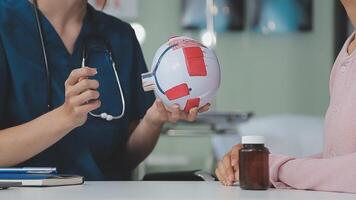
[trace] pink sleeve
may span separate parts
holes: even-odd
[[[315,158],[311,157],[302,159],[279,155],[270,155],[270,178],[272,185],[278,188],[288,188],[303,189],[324,191],[347,192],[356,193],[356,153],[352,153],[347,155],[325,159],[323,158]]]
[[[324,153],[318,153],[320,154],[316,154],[306,157],[309,158],[318,159],[322,158],[323,154]]]

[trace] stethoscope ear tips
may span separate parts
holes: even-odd
[[[100,116],[101,118],[107,120],[108,121],[112,121],[113,120],[113,116],[111,115],[106,114],[108,113],[101,113]]]

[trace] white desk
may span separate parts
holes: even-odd
[[[331,193],[325,192],[300,191],[292,190],[276,190],[272,189],[267,191],[243,191],[238,187],[225,187],[216,182],[215,183],[201,182],[86,182],[85,185],[49,188],[11,188],[6,190],[0,191],[0,199],[3,200],[60,200],[107,200],[130,199],[162,199],[166,200],[171,199],[175,199],[179,200],[184,199],[200,199],[204,200],[209,199],[229,200],[260,199],[270,199],[277,200],[281,199],[292,200],[301,200],[305,199],[318,200],[318,199],[325,200],[356,200],[356,194]]]

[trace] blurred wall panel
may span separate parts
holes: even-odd
[[[329,98],[328,91],[328,85],[330,69],[334,61],[334,0],[314,0],[314,16],[313,31],[306,33],[296,33],[281,35],[273,35],[267,36],[248,31],[233,33],[222,33],[218,35],[218,43],[216,49],[222,68],[222,85],[216,101],[216,108],[220,110],[229,111],[233,110],[238,111],[254,110],[257,115],[267,115],[277,113],[295,113],[300,114],[323,115],[328,105]],[[150,67],[154,53],[160,45],[173,35],[179,35],[183,33],[180,20],[181,0],[140,0],[139,7],[140,14],[138,20],[147,29],[147,39],[143,47],[148,66]],[[199,40],[199,33],[194,33],[189,35]]]

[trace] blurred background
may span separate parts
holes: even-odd
[[[153,153],[137,170],[137,176],[141,177],[146,173],[168,171],[201,169],[212,172],[216,161],[234,144],[239,143],[241,135],[265,135],[270,150],[274,153],[282,153],[297,156],[303,156],[320,152],[322,148],[323,116],[326,111],[329,99],[328,88],[329,74],[335,58],[347,36],[353,29],[349,24],[345,13],[339,2],[334,0],[164,0],[109,0],[104,11],[131,23],[140,41],[148,67],[150,68],[155,51],[172,36],[184,35],[197,39],[215,50],[221,64],[222,76],[221,87],[213,104],[212,112],[201,117],[196,123],[188,124],[167,125],[164,130],[156,148]],[[101,9],[102,1],[93,0],[92,4]]]

